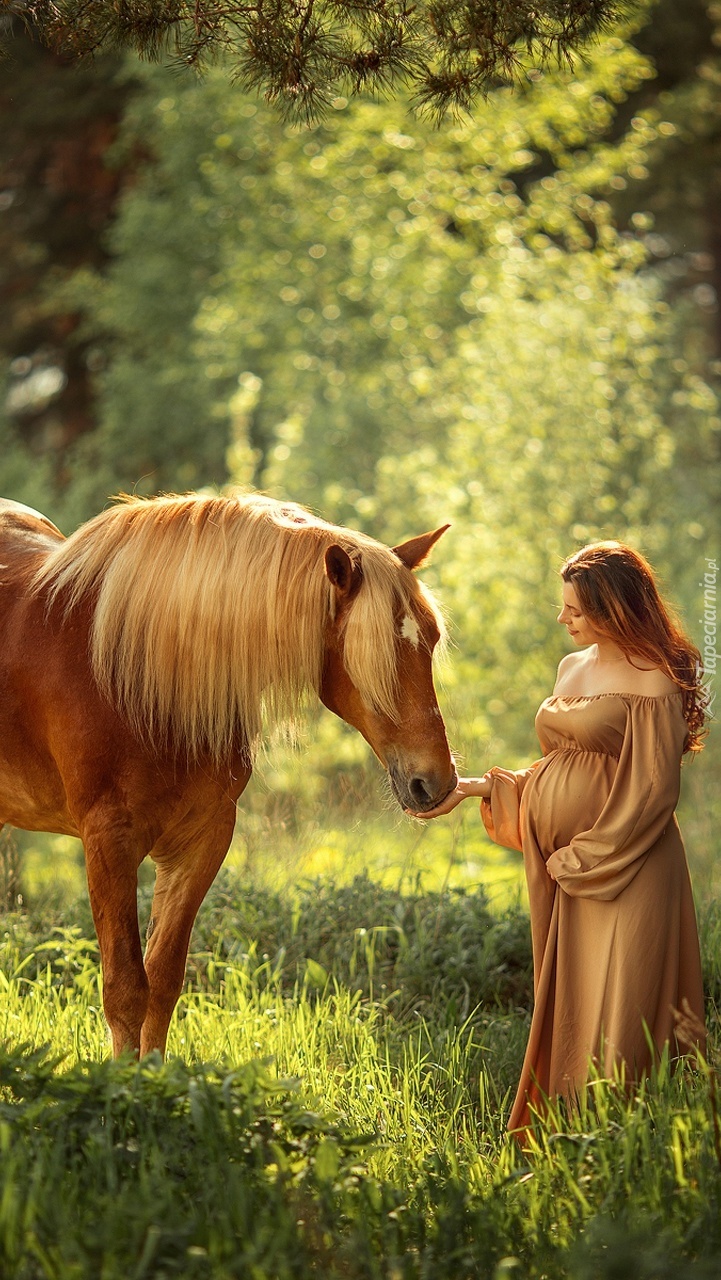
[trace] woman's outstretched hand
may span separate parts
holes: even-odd
[[[421,819],[430,819],[448,814],[464,800],[471,797],[490,798],[492,780],[489,772],[481,778],[459,778],[455,789],[438,805],[433,809],[422,812],[405,809],[410,815]]]

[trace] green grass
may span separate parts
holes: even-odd
[[[223,1277],[430,1280],[518,1277],[606,1280],[716,1277],[721,1246],[721,1140],[711,1068],[669,1074],[667,1064],[629,1097],[618,1080],[593,1079],[576,1112],[554,1108],[525,1153],[503,1131],[528,1029],[530,957],[519,912],[496,915],[480,895],[454,890],[404,893],[361,876],[348,883],[302,883],[293,895],[241,883],[231,873],[213,890],[196,935],[189,985],[172,1024],[169,1062],[111,1063],[102,1012],[97,954],[84,901],[45,911],[5,916],[0,934],[0,1036],[8,1048],[0,1061],[0,1275],[11,1280],[114,1280],[118,1277]],[[721,988],[721,913],[711,904],[701,913],[714,1062],[719,1034],[714,1002]]]
[[[445,823],[420,824],[378,807],[374,780],[364,808],[358,792],[324,812],[319,803],[268,774],[247,798],[228,865],[202,908],[193,938],[187,984],[171,1027],[168,1062],[111,1063],[97,956],[78,843],[59,837],[21,836],[23,909],[0,917],[0,1275],[3,1280],[287,1280],[477,1280],[703,1280],[718,1277],[721,1252],[721,1133],[718,1116],[721,985],[721,910],[718,905],[716,801],[709,775],[694,765],[688,772],[681,818],[697,890],[710,1030],[709,1064],[671,1076],[666,1065],[630,1096],[617,1080],[593,1079],[576,1112],[553,1108],[526,1152],[504,1133],[529,1025],[533,973],[520,856],[488,845],[474,806],[464,806]],[[153,871],[142,869],[141,919],[148,913]]]

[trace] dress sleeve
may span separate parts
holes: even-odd
[[[677,695],[631,698],[627,704],[626,728],[616,773],[606,804],[593,827],[575,836],[569,844],[553,852],[546,865],[564,892],[572,896],[612,900],[629,884],[642,866],[646,856],[672,819],[679,798],[680,782],[680,765],[687,728]]]
[[[482,819],[489,837],[496,843],[522,852],[522,838],[520,828],[520,810],[521,798],[525,785],[540,761],[537,761],[526,769],[511,774],[509,779],[507,771],[500,772],[496,767],[489,771],[492,781],[491,795],[489,799],[482,799],[480,809]]]

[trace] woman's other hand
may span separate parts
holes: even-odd
[[[482,778],[459,778],[455,789],[449,793],[441,803],[434,808],[420,813],[406,808],[406,812],[412,816],[422,819],[435,818],[449,813],[464,800],[471,797],[481,797],[486,799],[490,797],[492,781],[490,773],[486,773]]]

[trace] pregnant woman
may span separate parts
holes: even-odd
[[[482,796],[481,814],[489,835],[496,843],[523,851],[529,893],[534,963],[535,1008],[521,1078],[509,1122],[511,1131],[523,1131],[547,1094],[571,1096],[586,1079],[590,1058],[609,1076],[622,1064],[627,1082],[640,1079],[667,1043],[674,1058],[682,1052],[675,1034],[675,1013],[685,999],[701,1028],[704,1016],[698,933],[685,853],[674,811],[679,797],[681,754],[700,750],[706,701],[698,652],[684,635],[660,597],[649,564],[637,553],[618,542],[601,542],[572,555],[562,567],[563,607],[558,618],[581,651],[561,660],[553,694],[542,703],[535,720],[543,757],[519,773],[496,767],[482,778],[460,779],[456,790],[436,809],[418,817],[439,817],[470,796]]]

